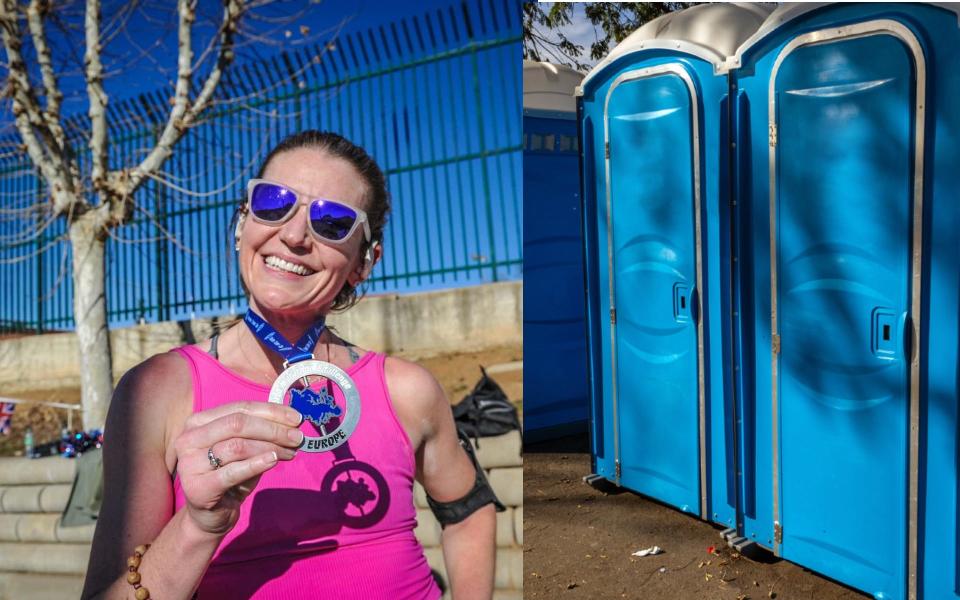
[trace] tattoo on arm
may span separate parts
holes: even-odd
[[[349,342],[338,335],[336,335],[335,339],[337,343],[343,346],[347,351],[350,358],[351,364],[355,363],[361,358],[355,346]]]
[[[356,363],[359,359],[359,355],[356,350],[352,345],[348,344],[347,343],[346,347],[351,359],[351,363]]]

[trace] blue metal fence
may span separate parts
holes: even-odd
[[[114,231],[107,248],[107,304],[111,326],[230,313],[246,307],[233,262],[229,221],[263,155],[283,136],[305,127],[334,130],[365,147],[385,171],[394,206],[385,234],[385,255],[367,284],[369,293],[407,292],[519,278],[521,274],[521,90],[520,9],[515,0],[468,0],[253,63],[235,65],[221,86],[218,107],[178,145],[159,180],[149,181],[137,194],[138,209],[131,222]],[[7,298],[0,306],[0,331],[69,329],[73,324],[69,248],[62,219],[56,220],[39,235],[27,235],[44,216],[18,210],[42,200],[42,182],[15,140],[0,141],[0,280]],[[165,93],[157,90],[117,103],[111,110],[111,166],[134,164],[152,144],[168,105]],[[69,120],[67,134],[78,140],[86,128],[85,115]]]

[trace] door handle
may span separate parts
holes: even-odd
[[[693,300],[691,296],[692,289],[684,283],[674,283],[673,290],[673,314],[675,321],[682,323],[690,321],[692,318],[693,312],[692,308]]]
[[[905,355],[905,347],[897,341],[903,342],[906,312],[898,318],[893,309],[878,307],[873,309],[871,323],[871,350],[878,358],[894,360]]]

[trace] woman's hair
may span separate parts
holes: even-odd
[[[366,183],[366,190],[363,196],[371,233],[371,241],[361,244],[361,254],[365,254],[373,242],[382,244],[383,232],[390,209],[390,201],[386,186],[386,179],[380,168],[364,149],[336,133],[314,130],[305,130],[288,136],[279,142],[267,155],[255,177],[261,178],[272,160],[282,153],[303,148],[318,150],[336,158],[342,159],[350,163]],[[343,287],[337,295],[332,306],[332,311],[342,311],[354,305],[360,299],[356,288],[345,282]]]

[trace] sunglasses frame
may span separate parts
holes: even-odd
[[[285,184],[265,179],[250,179],[247,184],[247,195],[246,210],[256,222],[267,225],[276,226],[284,224],[295,215],[299,206],[306,203],[308,210],[305,218],[309,221],[309,208],[313,202],[320,201],[333,204],[347,208],[355,212],[357,216],[350,229],[344,237],[338,240],[325,237],[319,234],[309,222],[307,227],[313,237],[322,242],[333,244],[342,244],[349,240],[359,226],[362,225],[366,243],[370,242],[372,237],[368,216],[363,210],[338,201],[320,197],[306,199],[305,195]],[[258,184],[265,184],[274,185],[292,193],[296,200],[284,217],[276,221],[266,220],[258,217],[252,209],[253,192]]]

